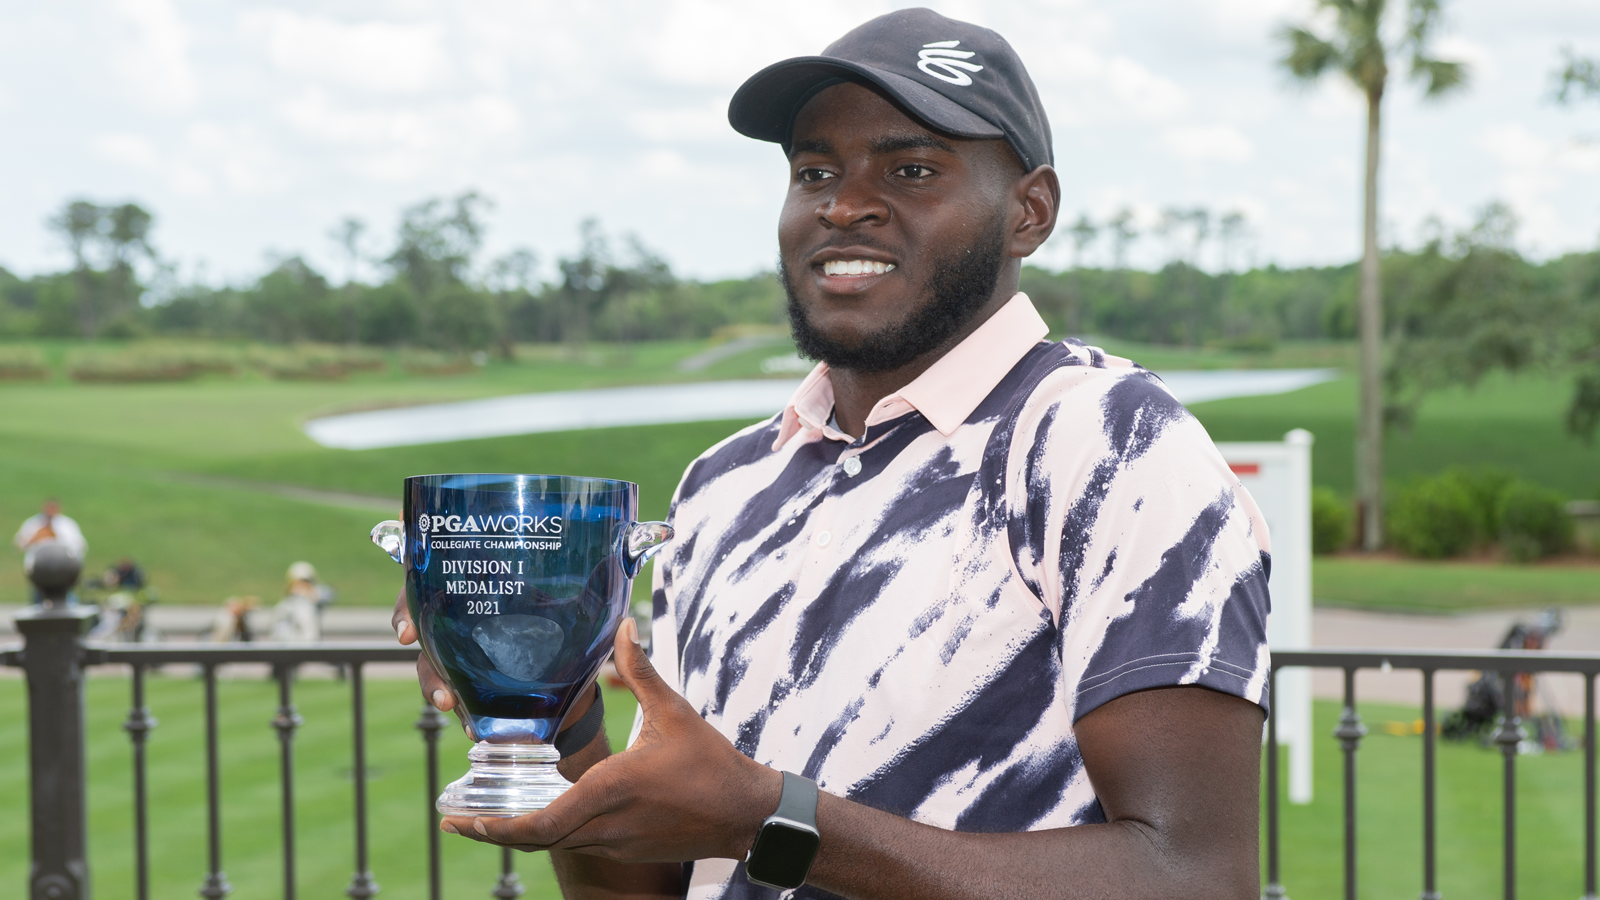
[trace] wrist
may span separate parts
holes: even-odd
[[[747,760],[747,768],[740,793],[743,799],[734,815],[729,832],[729,843],[722,855],[727,858],[743,861],[754,843],[765,820],[777,810],[782,792],[783,776],[779,770]]]
[[[783,771],[780,801],[776,811],[764,820],[755,842],[745,859],[745,875],[752,884],[776,889],[793,889],[805,884],[820,847],[820,835],[817,824],[820,795],[816,782],[803,776]]]

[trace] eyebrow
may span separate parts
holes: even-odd
[[[953,153],[957,151],[951,143],[931,134],[924,133],[875,138],[870,144],[871,151],[876,154],[887,154],[919,149],[935,149]],[[801,153],[815,153],[825,155],[831,155],[836,151],[830,142],[820,139],[810,139],[793,142],[789,154],[791,159]]]
[[[936,149],[952,153],[956,152],[954,146],[932,134],[923,133],[918,134],[878,138],[873,140],[870,146],[874,153],[885,154],[917,149]]]
[[[825,140],[817,139],[795,141],[790,148],[789,156],[792,160],[798,154],[807,152],[828,155],[833,153],[834,149],[831,143]]]

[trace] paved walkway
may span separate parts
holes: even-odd
[[[1485,612],[1451,616],[1432,616],[1379,613],[1323,607],[1313,611],[1313,644],[1320,648],[1434,649],[1480,650],[1494,648],[1515,621],[1532,619],[1536,612]],[[333,606],[324,613],[324,635],[335,640],[389,640],[389,609]],[[1417,672],[1364,670],[1357,675],[1358,699],[1421,706],[1421,676]],[[150,610],[151,624],[173,640],[196,640],[210,630],[215,608],[159,605]],[[1552,641],[1552,651],[1600,651],[1600,606],[1566,610],[1566,628]],[[1582,710],[1583,692],[1581,676],[1550,674],[1541,677],[1541,692],[1565,715],[1580,715]],[[1441,713],[1459,707],[1474,672],[1440,672],[1436,677],[1436,698]],[[1341,674],[1335,670],[1317,670],[1313,676],[1313,692],[1318,698],[1338,699],[1342,692]],[[12,617],[17,607],[0,607],[0,644],[15,644]],[[271,610],[257,610],[251,619],[259,635],[271,631]],[[372,674],[410,677],[409,667],[384,667]]]
[[[1496,648],[1508,629],[1518,621],[1532,622],[1538,611],[1469,613],[1455,616],[1429,616],[1379,613],[1331,608],[1316,608],[1313,615],[1313,646],[1320,648],[1433,649],[1481,650]],[[1419,672],[1363,670],[1356,674],[1357,699],[1421,706],[1421,676]],[[1551,651],[1600,651],[1600,606],[1564,609],[1565,629],[1551,640]],[[1583,678],[1575,674],[1551,673],[1539,676],[1540,699],[1567,716],[1581,715],[1583,707]],[[1438,672],[1435,677],[1436,702],[1441,715],[1460,706],[1466,696],[1466,687],[1477,675],[1471,672]],[[1317,698],[1342,698],[1342,674],[1336,670],[1314,670],[1313,693]]]

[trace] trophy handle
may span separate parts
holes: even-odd
[[[674,537],[674,528],[663,522],[652,521],[635,523],[627,530],[626,547],[623,555],[624,571],[629,579],[636,577],[643,565],[664,547],[665,543]]]
[[[382,549],[397,563],[403,563],[403,552],[405,537],[405,529],[403,524],[396,520],[386,520],[373,527],[370,534],[372,542]]]

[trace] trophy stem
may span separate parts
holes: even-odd
[[[559,752],[550,744],[498,743],[480,741],[467,753],[472,766],[463,777],[447,786],[436,802],[436,807],[443,816],[513,817],[545,808],[572,785],[558,773]]]

